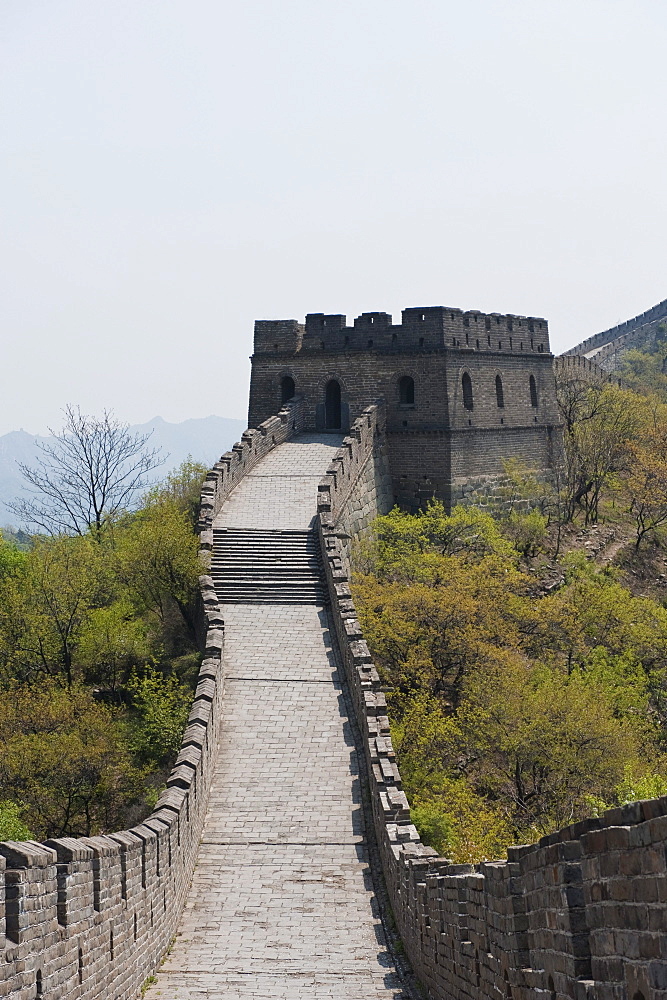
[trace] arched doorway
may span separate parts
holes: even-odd
[[[290,376],[284,376],[281,381],[281,404],[284,404],[293,398],[295,394],[295,384],[294,379]]]
[[[341,388],[339,382],[333,379],[327,383],[325,391],[325,428],[332,430],[340,430],[341,426]]]

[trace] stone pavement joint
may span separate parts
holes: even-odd
[[[202,841],[190,891],[174,947],[146,994],[147,1000],[381,1000],[397,1000],[404,995],[387,946],[375,896],[366,845],[357,754],[342,687],[342,677],[326,610],[315,604],[262,604],[226,604],[225,683],[220,745]],[[308,530],[315,514],[317,485],[341,439],[331,436],[306,435],[275,448],[236,488],[216,519],[216,527],[274,530]],[[298,467],[298,477],[285,472]]]

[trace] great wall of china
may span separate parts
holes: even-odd
[[[535,844],[510,848],[508,860],[456,867],[422,844],[412,823],[393,751],[381,684],[357,620],[349,584],[350,541],[393,503],[384,404],[366,406],[345,435],[309,431],[297,396],[219,459],[204,483],[199,526],[202,555],[212,573],[201,578],[204,659],[182,749],[153,814],[132,830],[90,838],[0,844],[0,998],[63,1000],[132,1000],[144,984],[148,1000],[270,1000],[354,1000],[421,996],[414,977],[434,1000],[513,997],[517,1000],[667,1000],[667,798],[635,803],[557,832]],[[602,347],[611,358],[633,333],[667,315],[666,302],[645,314],[568,352],[566,365],[590,369]]]

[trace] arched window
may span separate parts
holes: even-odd
[[[495,380],[495,385],[497,405],[498,408],[504,408],[504,396],[502,380],[500,375],[496,375]]]
[[[332,380],[327,383],[325,391],[325,425],[326,429],[337,430],[341,429],[341,388],[339,382],[335,380]]]
[[[538,399],[536,383],[534,376],[531,373],[529,381],[530,391],[531,406],[537,409],[538,403]]]
[[[402,376],[398,383],[399,395],[399,402],[403,405],[414,405],[415,401],[415,387],[413,378],[409,376]]]
[[[284,376],[281,381],[281,403],[284,404],[293,398],[295,394],[295,383],[293,378],[289,376]]]
[[[462,382],[463,404],[467,410],[472,411],[473,409],[473,391],[471,378],[467,372],[462,375]]]

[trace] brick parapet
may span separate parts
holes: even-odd
[[[557,378],[562,373],[575,375],[585,380],[595,381],[604,380],[617,385],[622,385],[622,380],[615,377],[604,369],[595,361],[583,355],[573,354],[564,354],[553,358],[554,371]]]
[[[256,428],[248,428],[231,450],[222,455],[207,474],[201,491],[199,517],[197,528],[200,540],[200,549],[202,553],[210,552],[213,545],[213,521],[226,499],[247,473],[253,468],[274,448],[288,440],[303,429],[303,400],[297,396],[284,405],[277,414],[258,424]]]
[[[423,845],[413,824],[391,741],[384,693],[355,612],[341,532],[352,472],[323,480],[318,523],[333,622],[365,751],[374,826],[393,917],[412,967],[433,1000],[461,997],[514,997],[520,1000],[569,997],[602,1000],[665,1000],[667,996],[667,797],[629,805],[559,830],[533,844],[508,848],[508,860],[457,866]],[[382,453],[377,446],[384,425],[381,407],[369,407],[355,425],[338,458],[352,470]]]

